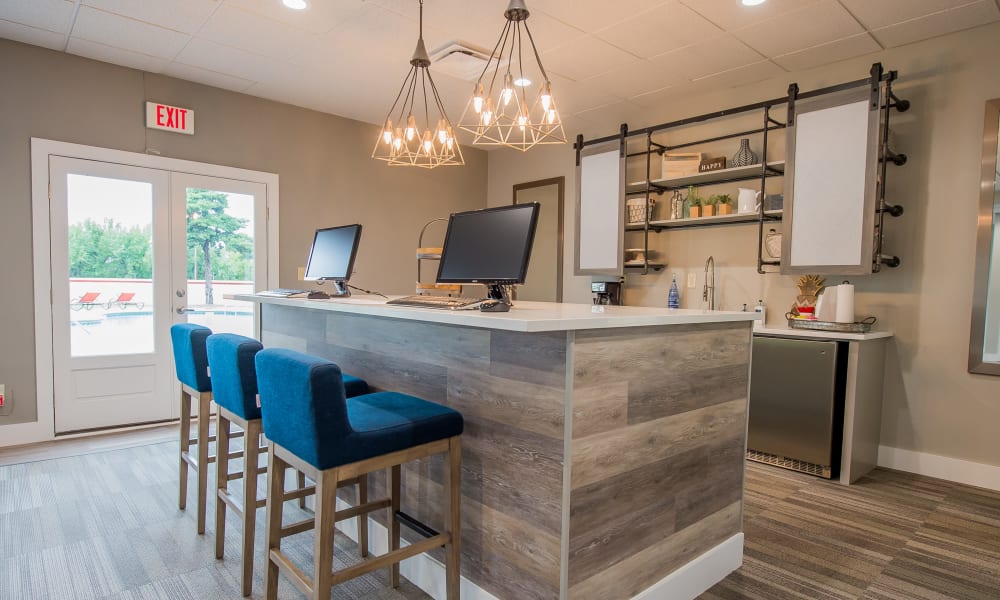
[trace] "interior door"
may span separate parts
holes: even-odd
[[[217,333],[234,333],[250,337],[258,337],[257,304],[232,300],[230,296],[267,288],[267,218],[266,185],[261,183],[174,172],[170,179],[172,222],[178,224],[171,238],[174,261],[172,292],[175,306],[175,320],[192,322],[207,326]]]
[[[49,160],[55,432],[60,433],[166,420],[174,415],[169,325],[174,321],[170,297],[169,176],[166,171],[111,163],[51,156]]]

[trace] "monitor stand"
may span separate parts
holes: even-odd
[[[346,282],[341,280],[323,280],[323,282],[328,282],[332,284],[333,288],[327,295],[332,298],[341,297],[347,297],[351,296],[351,293]]]
[[[511,299],[507,292],[507,287],[499,284],[487,284],[488,294],[488,299],[497,301],[494,305],[484,305],[479,308],[483,312],[509,312],[512,305]]]

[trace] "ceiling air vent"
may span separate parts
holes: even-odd
[[[431,53],[432,70],[450,75],[457,78],[469,81],[476,81],[482,73],[490,57],[489,51],[464,41],[459,40],[449,42]]]

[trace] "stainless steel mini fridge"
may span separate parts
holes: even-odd
[[[748,458],[828,478],[838,477],[842,442],[847,347],[845,342],[754,336],[751,375],[748,441]]]

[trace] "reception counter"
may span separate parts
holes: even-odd
[[[463,598],[562,599],[692,598],[739,566],[742,556],[742,507],[752,313],[518,302],[508,314],[388,306],[378,297],[314,300],[237,296],[261,304],[261,337],[265,346],[290,348],[328,358],[378,388],[399,391],[451,406],[464,415],[462,495],[462,552]],[[433,460],[410,465],[404,473],[403,510],[426,523],[438,524],[441,462]],[[430,560],[409,578],[428,590],[437,586]],[[371,481],[376,494],[384,491],[384,478]]]

